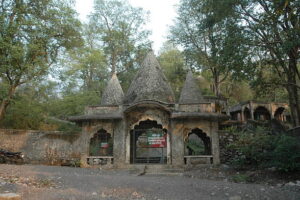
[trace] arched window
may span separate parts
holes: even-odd
[[[243,112],[244,116],[244,120],[246,121],[251,118],[251,114],[249,108],[246,107],[244,110],[244,114]]]
[[[113,154],[113,141],[111,135],[112,134],[107,133],[107,131],[103,129],[102,129],[95,133],[94,135],[90,140],[90,147],[89,152],[90,156],[112,156]]]
[[[157,121],[147,120],[142,121],[131,130],[130,139],[130,163],[154,163],[167,164],[167,130],[162,128],[162,125],[158,124]]]
[[[281,107],[277,108],[274,114],[274,118],[280,121],[285,121],[285,117],[284,114],[285,108],[284,107]]]
[[[270,112],[264,107],[262,106],[260,106],[256,108],[254,114],[254,119],[257,120],[270,120],[271,118]]]
[[[185,154],[188,155],[211,155],[211,141],[209,137],[201,130],[197,128],[195,129],[194,129],[189,133],[185,139],[185,145],[186,149]]]

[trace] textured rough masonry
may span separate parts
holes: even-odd
[[[198,84],[196,82],[191,71],[189,71],[186,77],[185,83],[182,89],[179,100],[179,103],[184,104],[198,103],[202,103],[205,102]]]
[[[143,62],[141,67],[135,76],[124,98],[122,99],[123,92],[115,73],[112,77],[108,84],[102,97],[102,104],[99,106],[91,106],[87,107],[84,115],[70,117],[70,120],[82,126],[82,133],[79,140],[81,145],[85,151],[81,152],[82,158],[82,162],[93,159],[96,163],[100,159],[105,159],[105,156],[91,157],[88,150],[92,139],[99,130],[103,130],[113,138],[113,155],[107,155],[107,159],[113,158],[113,167],[129,167],[137,162],[144,164],[149,164],[149,156],[147,159],[135,161],[140,158],[135,154],[147,155],[142,148],[138,149],[139,139],[135,140],[142,131],[153,130],[153,128],[161,130],[165,134],[164,145],[162,149],[161,161],[168,166],[176,166],[181,167],[185,165],[185,159],[204,159],[211,158],[214,164],[220,163],[219,152],[219,143],[218,130],[219,122],[228,119],[228,116],[221,114],[216,108],[217,99],[206,100],[202,97],[200,89],[193,77],[192,71],[188,73],[181,94],[179,101],[177,104],[172,90],[152,50],[147,55]],[[197,130],[209,137],[210,145],[208,144],[210,155],[188,157],[187,138]],[[154,151],[149,150],[150,159],[158,159],[156,155],[159,149],[152,150]],[[144,131],[144,135],[141,139],[146,137]]]
[[[174,94],[156,58],[152,50],[146,57],[140,69],[137,73],[132,82],[125,96],[124,100],[124,104],[128,104],[139,101],[144,100],[153,100],[160,101],[168,103],[174,103],[175,99]]]
[[[108,83],[103,93],[101,101],[101,105],[117,105],[121,104],[124,96],[124,94],[118,79],[116,74],[114,73],[112,76],[112,77]]]
[[[0,194],[0,200],[21,200],[21,196],[19,194],[11,193],[3,193],[5,194]]]
[[[137,164],[148,165],[152,163],[160,164],[169,167],[183,167],[188,163],[197,163],[201,161],[216,164],[220,164],[220,154],[218,128],[220,123],[229,117],[219,112],[216,105],[217,99],[212,98],[208,100],[202,97],[200,89],[191,72],[188,73],[178,103],[173,92],[153,52],[149,52],[131,84],[125,96],[116,74],[113,74],[103,93],[101,105],[95,106],[86,106],[84,115],[70,117],[69,120],[76,123],[82,127],[82,133],[70,135],[59,132],[19,131],[0,130],[0,147],[12,151],[23,151],[27,160],[32,163],[37,162],[51,164],[58,164],[64,160],[76,159],[81,161],[82,166],[98,165],[98,164],[122,168],[129,168]],[[201,140],[210,141],[205,146],[205,153],[194,155],[188,145],[189,136],[194,134]],[[146,137],[147,144],[143,143]],[[154,141],[154,145],[149,141]]]

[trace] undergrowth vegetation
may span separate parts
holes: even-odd
[[[258,127],[251,130],[244,130],[240,131],[236,130],[231,130],[231,132],[237,136],[237,139],[228,145],[227,149],[236,151],[235,156],[231,161],[231,164],[235,167],[239,169],[255,168],[259,168],[263,169],[270,168],[274,169],[277,171],[285,172],[300,171],[300,139],[296,137],[288,135],[287,133],[271,134],[267,128]]]

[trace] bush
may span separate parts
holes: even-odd
[[[275,141],[274,146],[275,146],[274,150],[270,152],[270,160],[269,167],[276,167],[277,170],[286,172],[293,171],[300,171],[300,144],[299,139],[290,136],[284,135],[280,135],[275,138]]]
[[[255,130],[238,132],[234,133],[237,135],[237,139],[227,146],[228,149],[236,151],[236,156],[231,162],[234,167],[241,168],[264,168],[275,167],[279,171],[289,172],[292,171],[300,171],[300,143],[298,139],[287,135],[283,133],[278,135],[271,135],[269,131],[266,129],[259,127]]]

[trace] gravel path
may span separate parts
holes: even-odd
[[[191,199],[216,200],[238,200],[245,199],[265,200],[269,199],[284,200],[296,200],[300,199],[300,191],[296,188],[291,188],[253,184],[241,184],[222,181],[215,181],[175,175],[163,176],[165,175],[148,175],[138,176],[135,174],[131,174],[127,171],[123,170],[116,170],[118,171],[108,170],[88,169],[34,165],[12,165],[0,164],[0,193],[11,192],[21,194],[23,200],[104,200],[109,199],[113,200],[126,199],[169,200],[187,200]]]

